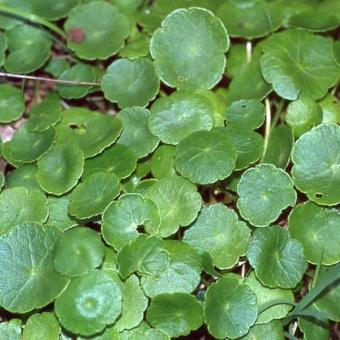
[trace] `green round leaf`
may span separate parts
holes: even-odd
[[[280,2],[278,1],[273,1],[268,3],[260,0],[249,0],[245,1],[231,0],[226,2],[217,9],[217,14],[222,20],[230,35],[234,37],[240,37],[250,39],[261,37],[269,34],[281,26],[284,17]]]
[[[180,8],[169,14],[162,23],[162,27],[157,30],[152,37],[150,45],[150,52],[155,61],[155,65],[158,73],[161,79],[166,85],[180,89],[209,89],[213,87],[221,80],[226,64],[226,59],[224,53],[228,50],[229,44],[229,39],[225,28],[220,20],[209,11],[202,8],[197,8],[193,7],[188,9]]]
[[[257,324],[251,327],[250,331],[247,335],[241,338],[243,340],[284,340],[285,338],[282,324],[279,320],[275,320],[271,322],[266,324]],[[322,339],[317,339],[320,340]]]
[[[7,174],[6,183],[6,188],[22,187],[29,191],[35,190],[42,191],[38,182],[36,178],[36,173],[38,169],[36,164],[25,164],[18,167],[19,168],[13,170],[8,176]]]
[[[84,165],[84,156],[82,150],[75,145],[69,144],[56,144],[47,154],[38,160],[38,170],[36,174],[37,179],[42,189],[47,192],[57,195],[60,195],[67,192],[73,188],[77,183],[82,174]]]
[[[111,116],[102,114],[82,108],[74,108],[63,112],[62,120],[57,126],[57,142],[75,144],[83,150],[85,158],[92,157],[102,152],[106,148],[115,142],[119,135],[122,129],[122,122],[118,119]]]
[[[40,103],[34,106],[31,111],[28,119],[26,123],[26,128],[30,131],[40,131],[38,132],[44,131],[55,125],[61,118],[61,106],[59,97],[53,94],[52,94]]]
[[[180,177],[171,177],[169,178],[165,178],[158,181],[147,190],[146,195],[148,197],[155,202],[159,209],[161,221],[160,228],[160,236],[165,237],[170,236],[176,232],[180,226],[187,226],[196,218],[197,214],[201,207],[201,197],[194,185],[188,181]]]
[[[8,44],[9,53],[5,61],[4,68],[5,66],[6,71],[13,73],[30,73],[40,68],[48,59],[50,55],[50,50],[52,43],[51,38],[46,31],[39,28],[33,25],[26,24],[22,24],[17,26],[6,32]]]
[[[339,279],[326,288],[315,302],[314,304],[317,309],[318,310],[328,315],[330,320],[337,322],[340,322],[340,312],[339,308],[340,290]],[[325,274],[331,267],[321,267],[319,281]]]
[[[140,158],[147,156],[150,153],[156,148],[159,142],[158,138],[151,133],[148,126],[148,122],[150,115],[150,111],[146,109],[139,107],[132,107],[120,111],[118,117],[122,120],[124,128],[118,140],[118,143],[125,145],[128,147]]]
[[[57,2],[54,0],[46,0],[42,1],[38,0],[30,0],[32,7],[33,12],[39,16],[45,17],[50,20],[56,20],[66,16],[71,10],[74,7],[81,1],[79,0],[58,0]]]
[[[186,230],[183,241],[189,244],[201,254],[205,252],[209,253],[212,259],[213,265],[221,269],[231,268],[237,263],[240,256],[245,255],[250,234],[250,231],[245,223],[238,220],[236,213],[232,210],[221,204],[214,204],[202,210],[199,216],[190,229]]]
[[[237,158],[235,168],[236,170],[240,170],[246,168],[251,164],[259,160],[263,154],[264,144],[264,138],[258,133],[250,130],[244,129],[237,127],[227,126],[227,131],[229,139],[236,149]]]
[[[128,37],[130,29],[130,24],[128,18],[106,2],[102,1],[95,1],[87,4],[81,4],[75,7],[71,12],[64,26],[65,30],[68,34],[68,46],[81,58],[90,60],[97,59],[106,59],[120,50],[124,45],[124,40]]]
[[[175,293],[179,292],[184,293],[190,293],[194,291],[200,282],[200,275],[202,271],[200,257],[198,253],[190,246],[184,242],[173,240],[168,240],[164,242],[164,249],[169,255],[168,267],[163,267],[163,271],[146,274],[146,273],[142,276],[141,283],[143,289],[146,295],[152,298],[160,294],[169,293]]]
[[[283,210],[290,206],[295,205],[297,195],[293,187],[293,182],[289,176],[284,170],[277,168],[273,165],[269,164],[261,164],[249,169],[243,173],[237,187],[237,191],[239,198],[237,205],[241,215],[253,225],[257,227],[265,227],[277,219]]]
[[[119,250],[131,241],[136,239],[139,234],[137,227],[144,225],[147,232],[151,234],[157,233],[160,222],[159,210],[153,201],[138,194],[126,194],[119,197],[119,200],[111,203],[105,210],[103,216],[102,231],[105,241],[117,250]]]
[[[328,94],[327,96],[322,99],[319,103],[322,109],[322,123],[340,123],[340,100],[332,94]]]
[[[122,305],[122,293],[116,281],[107,273],[99,271],[95,271],[81,277],[72,279],[70,283],[60,296],[56,299],[55,306],[55,312],[62,326],[73,333],[90,336],[101,331],[108,325],[113,323],[121,313]]]
[[[74,216],[80,219],[89,218],[101,214],[119,193],[121,189],[121,186],[118,178],[115,174],[111,173],[98,172],[88,177],[72,191],[70,198],[69,213]]]
[[[23,340],[33,340],[31,339],[40,340],[53,340],[58,339],[61,329],[56,318],[53,313],[45,312],[40,314],[38,313],[31,315],[28,319],[24,328],[23,333]]]
[[[46,224],[48,227],[55,228],[63,232],[64,231],[70,229],[78,224],[76,220],[71,217],[68,213],[69,199],[69,195],[59,196],[60,197],[50,196],[48,197],[48,201],[49,215]]]
[[[155,135],[163,142],[169,144],[177,144],[183,139],[188,136],[193,132],[201,130],[209,130],[213,127],[214,121],[213,116],[214,118],[213,108],[208,99],[199,94],[186,91],[176,92],[169,97],[164,97],[157,100],[153,105],[151,109],[151,115],[149,119],[149,127],[151,132]]]
[[[15,87],[10,85],[4,84],[0,84],[0,123],[8,123],[16,120],[20,118],[24,112],[25,108],[24,103],[24,99],[21,91]]]
[[[105,248],[98,233],[92,229],[81,227],[76,227],[64,233],[59,240],[56,246],[54,258],[54,265],[56,270],[61,274],[70,277],[74,277],[81,276],[90,272],[102,264],[105,253]]]
[[[150,39],[149,35],[143,32],[138,31],[132,35],[124,48],[120,50],[119,55],[120,56],[124,58],[132,59],[136,59],[140,57],[144,57],[148,55],[149,53],[149,49]]]
[[[142,321],[144,316],[144,312],[148,306],[148,300],[140,286],[138,277],[132,274],[122,285],[123,301],[122,310],[122,314],[115,325],[115,327],[120,331],[127,329],[131,329],[138,326]]]
[[[117,259],[120,274],[123,279],[138,270],[143,273],[148,272],[150,269],[157,274],[164,271],[169,265],[169,254],[164,248],[162,240],[156,237],[141,234],[139,237],[125,245],[118,254]]]
[[[85,82],[95,82],[98,77],[98,70],[90,65],[84,64],[77,64],[72,67],[66,70],[60,74],[59,78],[66,81]],[[83,97],[87,95],[94,87],[85,85],[62,84],[58,84],[57,89],[61,97],[68,99],[78,99]]]
[[[68,283],[68,278],[59,274],[54,270],[53,261],[53,256],[55,245],[60,236],[60,232],[34,223],[25,223],[23,224],[18,224],[6,234],[0,237],[0,252],[2,255],[0,258],[0,280],[1,284],[0,297],[0,305],[8,311],[19,313],[25,313],[37,308],[40,308],[47,305],[51,302],[61,293]]]
[[[201,304],[197,299],[197,298],[189,294],[183,293],[175,293],[173,294],[164,294],[158,295],[152,299],[147,312],[147,319],[151,326],[162,330],[171,337],[178,337],[180,336],[189,335],[191,331],[198,329],[203,324],[203,309]]]
[[[285,119],[287,123],[293,130],[296,137],[299,137],[303,134],[308,131],[313,127],[321,123],[322,117],[322,110],[321,106],[316,103],[311,97],[303,96],[297,100],[290,103],[287,108],[287,113]]]
[[[221,127],[217,127],[209,131],[198,131],[193,133],[181,141],[176,148],[175,157],[175,165],[178,172],[185,177],[189,178],[192,182],[200,184],[208,184],[227,177],[231,174],[235,167],[237,155],[234,145],[230,141],[227,130]]]
[[[124,59],[115,60],[108,68],[107,71],[102,80],[102,89],[106,98],[111,101],[118,103],[119,107],[123,108],[137,106],[147,106],[148,103],[155,98],[159,90],[159,78],[152,62],[144,58],[134,60]]]
[[[271,226],[271,227],[256,229],[250,242],[248,247],[247,256],[252,267],[255,268],[255,274],[262,284],[271,288],[294,288],[300,282],[307,267],[302,246],[299,241],[291,238],[288,230],[278,226]]]
[[[48,215],[48,211],[46,197],[40,192],[35,190],[29,191],[21,187],[4,190],[0,195],[0,235],[5,233],[16,225],[25,222],[44,223]]]
[[[339,235],[340,219],[340,212],[336,209],[330,209],[321,207],[311,202],[307,202],[296,207],[289,216],[289,231],[293,238],[299,240],[303,247],[306,258],[310,262],[314,264],[332,265],[340,261],[340,256],[339,241],[336,237]]]
[[[340,69],[336,64],[333,57],[333,50],[332,41],[326,37],[317,36],[302,30],[287,30],[287,31],[275,34],[268,38],[262,47],[264,54],[261,58],[261,67],[262,73],[266,81],[271,83],[276,93],[283,98],[290,100],[296,100],[300,93],[308,95],[315,99],[322,98],[327,92],[328,88],[333,86],[337,81]]]
[[[156,150],[152,157],[151,162],[151,172],[154,178],[159,179],[169,176],[173,176],[177,174],[174,168],[175,160],[175,147],[170,145],[160,145]]]
[[[4,321],[0,323],[0,335],[1,339],[8,340],[22,340],[21,331],[21,327],[17,323],[9,321],[10,322],[4,322]]]
[[[28,163],[33,162],[39,159],[51,149],[53,145],[55,140],[56,132],[53,127],[41,132],[29,131],[24,124],[14,135],[10,142],[11,146],[11,155],[14,160]]]
[[[205,296],[205,304],[204,317],[210,334],[219,339],[228,337],[233,339],[238,338],[248,333],[251,326],[255,323],[258,312],[256,304],[256,295],[242,280],[238,275],[232,274],[228,274],[209,286]]]
[[[292,130],[290,127],[281,124],[277,126],[271,131],[266,150],[263,160],[264,163],[272,164],[279,168],[285,169],[289,163],[291,153],[294,142],[294,138]]]
[[[340,193],[339,189],[340,183],[340,167],[339,148],[335,147],[340,144],[340,127],[332,124],[322,124],[313,129],[305,134],[296,142],[292,152],[292,160],[294,164],[292,171],[292,177],[297,188],[301,191],[307,194],[309,199],[319,204],[326,205],[334,205],[340,203]]]
[[[294,296],[292,291],[290,290],[278,288],[268,288],[262,285],[260,281],[256,277],[252,271],[246,279],[246,283],[250,288],[256,295],[257,302],[257,306],[260,308],[265,304],[277,299],[278,300],[285,300],[290,301],[293,305],[294,301]],[[284,304],[279,304],[271,307],[262,312],[258,317],[255,324],[266,324],[270,322],[275,319],[281,319],[285,317],[292,308],[292,305]]]
[[[265,108],[260,100],[252,99],[248,100],[244,99],[233,102],[225,111],[225,117],[227,121],[228,126],[232,128],[245,129],[250,130],[254,130],[258,128],[263,124],[265,117]]]

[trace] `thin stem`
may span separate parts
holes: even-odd
[[[101,84],[102,83],[96,82],[77,81],[69,80],[54,79],[52,78],[40,77],[25,75],[9,73],[4,72],[0,72],[0,77],[4,77],[29,80],[43,81],[56,83],[63,84],[75,85],[84,86],[100,86]]]
[[[0,12],[10,15],[18,17],[24,20],[26,20],[36,24],[40,24],[48,28],[58,34],[65,39],[67,39],[67,34],[61,29],[56,25],[43,18],[37,16],[33,14],[24,12],[14,8],[9,7],[2,5],[0,5]]]
[[[264,145],[263,154],[261,160],[261,162],[262,164],[267,150],[270,136],[271,128],[271,107],[269,99],[267,98],[265,101],[266,111],[265,116],[266,114],[265,127]]]
[[[250,63],[252,59],[252,43],[251,41],[247,41],[246,46],[246,59],[247,63]]]

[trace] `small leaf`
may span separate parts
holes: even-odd
[[[211,12],[202,8],[193,7],[188,9],[179,8],[168,15],[162,23],[162,27],[157,30],[152,37],[150,44],[150,51],[151,55],[155,60],[155,65],[158,73],[161,79],[166,85],[180,89],[209,89],[213,87],[221,80],[226,63],[226,59],[224,53],[228,50],[229,44],[229,39],[225,28],[220,20]],[[199,68],[200,72],[196,72]]]
[[[137,227],[144,225],[146,231],[151,234],[156,234],[160,223],[160,217],[158,208],[153,201],[138,194],[127,194],[120,196],[119,200],[111,203],[105,210],[103,215],[102,232],[105,241],[117,250],[119,250],[124,246],[130,242],[128,241],[135,240],[139,234]]]
[[[104,172],[116,175],[120,179],[130,176],[137,166],[137,158],[133,151],[124,145],[118,144],[114,144],[104,150],[104,151],[92,158],[89,158],[85,160],[83,179],[85,179],[94,174],[98,172]]]
[[[87,178],[73,190],[70,196],[69,213],[79,219],[89,218],[101,214],[105,209],[114,199],[120,193],[121,187],[119,180],[114,173],[97,172]]]
[[[103,1],[97,1],[86,4],[81,4],[75,7],[71,12],[64,26],[65,30],[68,34],[68,46],[80,57],[87,60],[102,59],[106,59],[120,50],[124,45],[124,40],[128,37],[130,28],[129,20],[125,15],[121,13],[108,3]]]
[[[88,336],[100,332],[108,325],[113,323],[121,313],[122,305],[122,294],[118,284],[108,273],[100,271],[95,271],[81,277],[72,279],[70,283],[60,296],[56,299],[55,306],[55,312],[62,326],[66,329],[74,333]]]
[[[296,100],[300,93],[308,95],[315,99],[321,99],[327,92],[328,88],[332,87],[336,82],[339,76],[340,69],[336,64],[333,57],[333,48],[331,40],[321,36],[317,36],[305,31],[292,29],[284,32],[277,33],[268,38],[262,47],[264,54],[261,58],[261,67],[262,73],[266,81],[272,84],[276,93],[283,98],[290,100]]]
[[[190,228],[185,233],[183,241],[189,244],[201,254],[205,252],[210,254],[214,265],[220,269],[232,268],[237,263],[240,256],[246,253],[248,241],[250,235],[250,231],[244,222],[239,221],[235,212],[221,204],[215,204],[201,210],[200,215]]]
[[[54,143],[56,134],[55,128],[51,127],[46,130],[41,132],[29,131],[26,125],[23,125],[13,136],[12,140],[10,141],[11,155],[14,160],[22,162],[29,163],[33,162],[39,159],[49,151],[52,147]]]
[[[175,240],[164,241],[164,249],[169,254],[170,260],[167,267],[164,267],[165,270],[148,274],[146,273],[142,276],[141,283],[143,289],[146,295],[152,298],[160,294],[169,293],[175,293],[179,292],[184,293],[189,293],[193,292],[200,282],[200,274],[202,270],[201,265],[200,258],[197,252],[189,245],[183,242]]]
[[[141,58],[136,60],[122,59],[114,61],[108,68],[102,80],[102,89],[106,98],[113,102],[118,103],[119,107],[124,108],[136,106],[147,106],[148,103],[155,98],[159,90],[159,79],[152,62],[145,58]]]
[[[237,155],[234,145],[230,141],[227,130],[221,127],[217,127],[209,131],[198,131],[193,133],[181,141],[176,148],[175,157],[175,165],[177,170],[181,175],[190,179],[193,183],[202,184],[208,184],[227,177],[231,174],[235,167]]]
[[[19,325],[14,322],[8,321],[10,322],[4,322],[4,321],[0,323],[0,338],[4,340],[21,340],[22,338],[21,333],[21,329],[20,325]]]
[[[15,188],[4,190],[0,195],[0,234],[3,234],[7,232],[16,225],[25,222],[33,222],[41,224],[47,219],[48,213],[46,197],[40,192],[35,190],[29,191],[21,187]]]
[[[68,277],[74,277],[81,276],[90,272],[102,264],[105,253],[105,248],[98,233],[91,229],[82,227],[77,227],[65,232],[59,240],[56,246],[54,258],[54,264],[55,268],[59,273]]]
[[[122,129],[122,122],[118,119],[111,116],[102,114],[82,108],[73,108],[63,112],[62,119],[57,126],[57,142],[75,144],[79,146],[83,151],[86,158],[92,157],[100,153],[115,142],[119,135]]]
[[[152,156],[150,165],[152,174],[155,179],[161,179],[170,176],[175,176],[176,172],[174,167],[175,163],[175,147],[170,145],[160,145],[156,150]]]
[[[262,285],[260,281],[256,277],[252,271],[248,276],[245,282],[256,295],[257,305],[260,311],[262,306],[269,302],[273,300],[285,300],[290,301],[293,305],[294,301],[294,296],[292,291],[290,290],[278,288],[268,288]],[[265,310],[259,315],[257,319],[256,324],[266,324],[270,322],[275,319],[281,319],[285,317],[293,306],[286,304],[279,304],[271,307]]]
[[[188,136],[193,132],[201,130],[210,130],[213,126],[214,121],[213,118],[213,108],[209,100],[199,94],[186,91],[179,91],[181,92],[176,92],[169,97],[164,97],[157,100],[153,105],[151,109],[151,115],[149,119],[149,127],[151,132],[163,142],[169,144],[177,144],[183,139]]]
[[[125,145],[128,147],[140,158],[147,156],[150,153],[156,148],[159,142],[158,138],[151,133],[148,126],[148,122],[150,115],[150,111],[144,108],[138,107],[132,107],[123,110],[119,112],[118,117],[123,121],[124,128],[118,140],[118,143]]]
[[[326,265],[331,265],[340,261],[340,250],[338,246],[339,242],[337,239],[340,222],[340,213],[337,209],[323,208],[311,202],[307,202],[298,206],[290,213],[288,222],[290,234],[302,244],[307,261],[317,265],[321,260],[321,264]]]
[[[68,279],[55,271],[53,264],[53,255],[55,246],[60,236],[60,232],[34,223],[18,224],[6,234],[0,237],[0,280],[1,284],[0,297],[0,305],[8,311],[18,313],[25,313],[37,308],[44,307],[54,300],[64,289],[68,283]]]
[[[294,206],[296,201],[296,193],[293,187],[293,182],[287,173],[281,169],[269,164],[261,164],[244,172],[237,186],[237,191],[239,195],[239,199],[237,205],[241,215],[253,225],[257,227],[265,227],[277,219],[283,210],[289,206]]]
[[[76,145],[68,144],[56,144],[47,154],[38,160],[38,169],[36,176],[41,187],[45,191],[56,195],[60,195],[65,193],[72,189],[77,183],[82,174],[84,165],[84,158],[83,153]]]
[[[307,264],[304,255],[303,248],[299,241],[291,238],[288,231],[278,226],[271,226],[271,227],[256,229],[251,240],[248,247],[247,256],[252,267],[255,268],[255,274],[262,284],[271,288],[293,288],[301,281],[303,274],[307,268]]]
[[[201,207],[201,197],[196,188],[192,183],[180,177],[168,177],[160,180],[151,186],[146,193],[146,197],[148,197],[155,202],[159,209],[160,213],[161,222],[159,231],[161,236],[164,237],[170,236],[176,232],[180,226],[187,226],[196,218],[197,214]]]
[[[338,157],[339,151],[335,146],[340,144],[340,127],[333,124],[322,124],[303,135],[295,144],[292,153],[292,160],[294,164],[292,171],[292,176],[295,184],[298,189],[306,194],[310,200],[322,205],[334,205],[340,202],[340,191],[338,190],[340,183],[340,158]]]
[[[25,125],[26,125],[27,130],[32,131],[37,131],[39,132],[44,131],[55,125],[61,118],[61,106],[59,96],[52,94],[47,97],[47,98],[37,105],[34,106],[31,111],[28,119]]]
[[[187,335],[189,335],[191,331],[198,329],[203,323],[203,309],[197,298],[189,294],[183,293],[175,293],[173,294],[164,294],[158,295],[152,299],[147,312],[147,320],[152,326],[163,331],[171,337],[177,337]]]
[[[20,90],[13,86],[6,84],[0,84],[0,106],[1,110],[0,115],[0,123],[8,123],[19,119],[23,114],[25,109],[23,96]]]
[[[255,323],[257,316],[256,296],[252,290],[242,280],[238,275],[232,274],[228,274],[209,286],[206,293],[205,300],[204,318],[207,325],[209,333],[218,339],[230,338],[235,339],[247,334],[251,326]]]
[[[53,340],[58,338],[61,330],[60,326],[53,313],[48,312],[40,313],[33,314],[29,317],[24,328],[23,333],[23,340],[29,340],[33,339],[38,340]]]

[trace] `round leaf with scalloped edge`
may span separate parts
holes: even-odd
[[[229,49],[229,39],[225,28],[221,21],[211,12],[202,8],[193,7],[188,9],[181,8],[174,11],[166,17],[161,26],[153,35],[150,44],[150,51],[151,55],[155,60],[155,65],[158,73],[161,79],[166,85],[180,89],[209,89],[215,86],[222,78],[226,64],[226,59],[224,53]]]
[[[60,236],[60,232],[54,229],[45,227],[34,223],[18,224],[6,234],[0,237],[0,251],[2,255],[0,258],[0,279],[1,283],[0,300],[0,305],[8,311],[19,313],[25,313],[37,308],[44,307],[50,303],[61,293],[68,283],[69,279],[56,272],[53,265],[54,248]]]
[[[74,144],[67,144],[56,144],[48,153],[38,160],[38,170],[36,174],[36,177],[42,189],[48,193],[51,193],[55,195],[60,195],[65,193],[72,189],[77,183],[82,174],[84,165],[84,156],[82,150]]]
[[[197,219],[185,233],[183,241],[189,244],[201,254],[205,252],[209,253],[212,259],[213,265],[221,269],[231,268],[237,263],[240,256],[245,255],[250,235],[250,230],[244,222],[238,220],[236,213],[232,210],[221,204],[214,204],[202,209]]]
[[[139,235],[138,228],[143,225],[146,231],[150,234],[157,234],[160,223],[159,209],[154,202],[148,198],[144,197],[140,194],[131,193],[120,196],[119,200],[111,203],[105,210],[103,214],[102,232],[104,240],[117,250],[119,250],[131,241],[136,239]]]
[[[0,123],[8,123],[16,120],[20,118],[24,112],[25,109],[24,100],[22,93],[19,89],[13,86],[6,84],[0,84]]]
[[[243,173],[237,187],[237,192],[239,196],[237,206],[242,217],[249,221],[253,225],[257,227],[265,227],[277,219],[283,210],[290,206],[294,206],[296,201],[297,195],[294,189],[293,181],[285,171],[270,164],[261,164],[249,169]]]
[[[106,59],[112,55],[116,54],[124,45],[124,40],[129,36],[130,30],[130,22],[126,15],[122,14],[118,10],[108,3],[103,1],[95,1],[87,4],[81,4],[73,8],[66,21],[64,27],[68,35],[68,46],[80,57],[87,60],[102,59]]]
[[[35,313],[30,316],[27,321],[23,330],[22,340],[28,340],[35,339],[40,340],[44,339],[48,340],[57,339],[59,336],[61,328],[53,312],[44,312],[42,313]]]
[[[256,321],[258,313],[256,302],[256,295],[245,283],[241,277],[235,274],[228,274],[223,277],[208,287],[205,297],[205,302],[204,317],[210,334],[219,339],[226,338],[230,338],[235,339],[247,334],[250,328]]]
[[[297,206],[291,213],[288,220],[289,230],[290,234],[302,244],[307,261],[308,261],[314,264],[332,265],[340,261],[340,252],[339,245],[340,241],[338,238],[340,227],[340,212],[336,209],[322,207],[312,202],[309,201],[305,203]]]
[[[307,195],[310,200],[322,205],[337,205],[340,201],[340,192],[339,188],[340,184],[340,126],[333,124],[321,124],[305,134],[298,139],[293,148],[292,155],[292,160],[294,165],[292,171],[292,176],[296,187]]]
[[[114,199],[120,193],[121,187],[118,177],[113,173],[97,172],[88,177],[72,191],[70,196],[69,213],[79,219],[89,218],[101,214],[105,209]]]
[[[256,229],[250,242],[248,247],[247,256],[251,266],[255,269],[256,276],[262,284],[271,288],[294,288],[301,280],[304,273],[307,268],[307,263],[305,259],[303,248],[300,242],[292,238],[287,230],[279,226],[271,226],[269,227]]]
[[[176,169],[182,176],[190,179],[193,183],[202,184],[209,184],[225,178],[231,174],[235,167],[237,155],[236,150],[229,137],[228,132],[224,127],[216,127],[209,131],[200,131],[194,132],[184,139],[180,141],[176,148],[175,157],[175,165]]]
[[[145,195],[155,202],[159,209],[161,222],[159,232],[162,237],[166,237],[175,233],[180,226],[187,226],[196,218],[197,214],[201,207],[201,197],[197,190],[196,186],[187,180],[181,177],[168,177],[170,178],[165,178],[158,181],[147,190]]]
[[[198,329],[203,323],[203,308],[201,303],[192,295],[185,293],[175,293],[171,294],[161,294],[154,297],[151,301],[149,308],[148,308],[146,317],[151,326],[155,328],[160,329],[173,338],[181,336],[189,335],[191,331]]]
[[[108,273],[101,271],[94,271],[78,278],[74,278],[60,296],[55,300],[55,312],[61,325],[66,329],[73,333],[88,336],[92,335],[101,331],[108,325],[113,323],[117,319],[121,312],[122,306],[122,294],[119,285]]]
[[[292,29],[286,31],[274,34],[265,41],[262,46],[264,54],[261,58],[261,68],[264,79],[272,85],[275,92],[284,99],[292,100],[296,100],[300,93],[308,95],[315,99],[320,99],[326,94],[328,89],[337,83],[340,73],[340,68],[336,63],[333,56],[333,43],[329,38],[318,36],[302,30],[296,30]]]
[[[89,110],[84,108],[74,108],[64,111],[60,122],[57,126],[57,142],[75,144],[79,146],[83,151],[86,158],[92,157],[102,152],[106,148],[115,142],[122,130],[122,122],[118,119],[108,115],[103,115],[98,112]]]

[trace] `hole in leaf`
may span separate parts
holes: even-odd
[[[315,198],[323,198],[323,194],[318,192],[319,193],[315,193]]]

